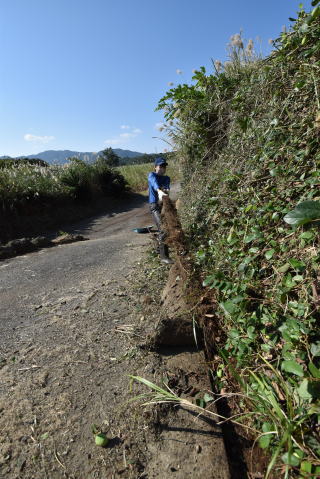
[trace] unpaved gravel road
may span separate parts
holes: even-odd
[[[69,228],[68,232],[83,234],[86,240],[43,250],[3,261],[0,266],[0,477],[8,479],[47,479],[178,478],[230,478],[221,432],[212,422],[195,420],[193,416],[184,411],[164,410],[160,414],[152,408],[144,412],[133,403],[127,404],[132,395],[129,389],[129,374],[141,375],[157,382],[160,374],[168,374],[189,389],[201,380],[201,360],[199,353],[191,351],[175,352],[164,361],[156,354],[140,349],[138,344],[144,341],[146,331],[157,317],[157,304],[148,305],[148,319],[144,315],[144,285],[138,290],[132,286],[141,268],[138,264],[150,241],[150,236],[133,233],[133,228],[151,224],[148,207],[144,200],[137,200],[129,209],[98,216]],[[111,440],[106,450],[95,446],[91,426],[95,423]],[[152,270],[146,270],[145,275],[152,277]],[[183,362],[189,377],[183,372]]]
[[[81,234],[88,240],[47,249],[0,262],[0,350],[10,344],[14,345],[19,337],[25,334],[24,328],[33,327],[38,318],[37,308],[48,302],[57,302],[68,294],[74,294],[79,298],[77,291],[91,289],[93,285],[114,279],[121,273],[125,274],[125,270],[141,254],[141,250],[148,242],[148,235],[139,235],[133,232],[132,228],[153,224],[146,204],[136,200],[137,205],[128,211],[97,216],[68,228],[68,232]]]

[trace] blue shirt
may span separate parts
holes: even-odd
[[[154,203],[158,201],[158,195],[157,190],[160,189],[170,189],[170,177],[165,175],[159,175],[154,172],[150,172],[148,176],[149,196],[149,203]]]

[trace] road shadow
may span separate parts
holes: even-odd
[[[135,193],[128,193],[124,198],[107,198],[102,200],[96,205],[96,209],[92,211],[92,213],[87,215],[81,219],[73,222],[62,223],[60,226],[60,230],[70,234],[85,234],[91,230],[93,226],[101,219],[106,217],[111,218],[119,214],[129,212],[133,210],[147,205],[148,199],[146,195]]]

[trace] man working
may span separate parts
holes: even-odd
[[[149,195],[149,200],[150,210],[152,214],[158,230],[158,237],[157,237],[159,246],[160,258],[161,262],[169,264],[174,262],[168,257],[168,248],[164,242],[165,234],[161,228],[161,205],[163,197],[168,195],[170,188],[170,177],[165,175],[167,163],[165,159],[161,157],[155,158],[154,168],[154,172],[149,173],[148,177]]]

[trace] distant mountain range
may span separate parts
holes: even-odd
[[[41,159],[45,161],[50,164],[64,164],[68,158],[72,157],[76,157],[80,159],[91,163],[95,161],[101,152],[81,152],[66,150],[49,150],[36,154],[16,157],[13,159],[28,158]],[[112,150],[121,158],[132,158],[141,156],[145,155],[142,153],[129,150],[117,149]],[[12,158],[7,156],[2,156],[0,159]]]

